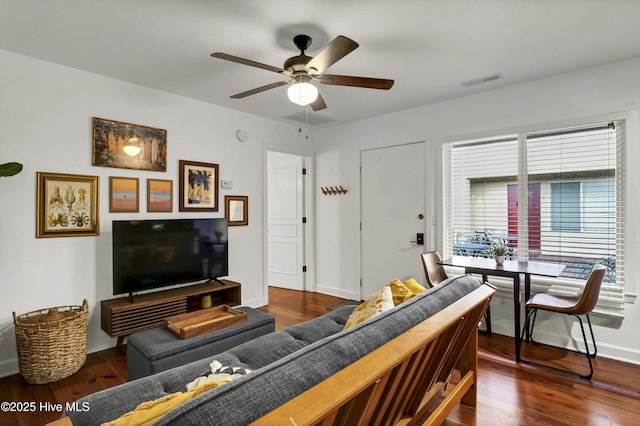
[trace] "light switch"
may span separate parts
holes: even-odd
[[[233,185],[231,180],[221,180],[221,187],[224,189],[232,189]]]

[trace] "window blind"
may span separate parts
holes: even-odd
[[[616,316],[623,316],[624,260],[624,165],[625,131],[624,122],[616,122],[480,140],[464,141],[446,144],[443,149],[444,255],[490,256],[489,245],[498,241],[509,246],[508,257],[524,261],[559,263],[566,265],[561,278],[554,280],[533,278],[533,284],[544,286],[543,290],[560,293],[574,293],[583,286],[594,264],[599,263],[608,267],[597,310]]]

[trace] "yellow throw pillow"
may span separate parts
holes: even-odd
[[[116,420],[102,424],[102,426],[118,426],[151,425],[164,415],[181,404],[207,391],[230,381],[230,379],[215,382],[211,382],[185,393],[181,392],[170,394],[156,400],[152,401],[143,402],[134,410],[125,414]]]
[[[426,291],[426,288],[419,284],[414,278],[410,278],[404,282],[404,285],[410,289],[412,293],[416,295],[422,293]]]
[[[415,296],[414,292],[413,292],[404,284],[399,280],[395,279],[387,285],[391,289],[394,305],[396,306],[406,301]]]
[[[381,313],[394,308],[393,299],[390,286],[384,286],[383,288],[371,296],[354,310],[348,319],[344,327],[344,330],[363,322]]]

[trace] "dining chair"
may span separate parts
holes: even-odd
[[[439,262],[443,261],[440,255],[437,251],[430,251],[421,254],[421,256],[427,283],[429,286],[431,288],[439,284],[445,280],[449,278],[443,266]]]
[[[597,349],[593,331],[589,316],[595,307],[606,271],[606,267],[597,263],[593,268],[582,291],[576,295],[572,296],[543,293],[537,293],[525,304],[526,317],[521,342],[525,339],[536,345],[542,345],[585,355],[589,361],[590,374],[582,374],[578,372],[522,358],[522,361],[559,371],[573,374],[590,381],[593,375],[593,369],[592,358],[596,357]],[[533,331],[538,310],[561,314],[574,315],[578,320],[580,325],[585,346],[585,352],[538,342],[533,340]],[[589,352],[589,346],[585,331],[583,322],[580,315],[586,316],[593,345],[593,352]]]
[[[449,278],[444,268],[440,263],[442,259],[438,251],[429,251],[421,254],[421,257],[426,278],[426,281],[430,288],[434,287]],[[491,334],[491,323],[490,306],[488,306],[484,316],[486,329],[486,333],[489,337]],[[486,281],[486,276],[483,274],[483,282]]]

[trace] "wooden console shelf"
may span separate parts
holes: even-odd
[[[124,297],[101,301],[101,327],[109,336],[118,338],[117,346],[122,344],[124,337],[133,333],[155,327],[163,326],[165,318],[201,309],[200,304],[200,297],[211,294],[212,306],[221,305],[236,306],[241,303],[241,284],[233,281],[221,280],[225,285],[213,282],[176,288],[134,296],[134,301],[130,302],[129,297]]]

